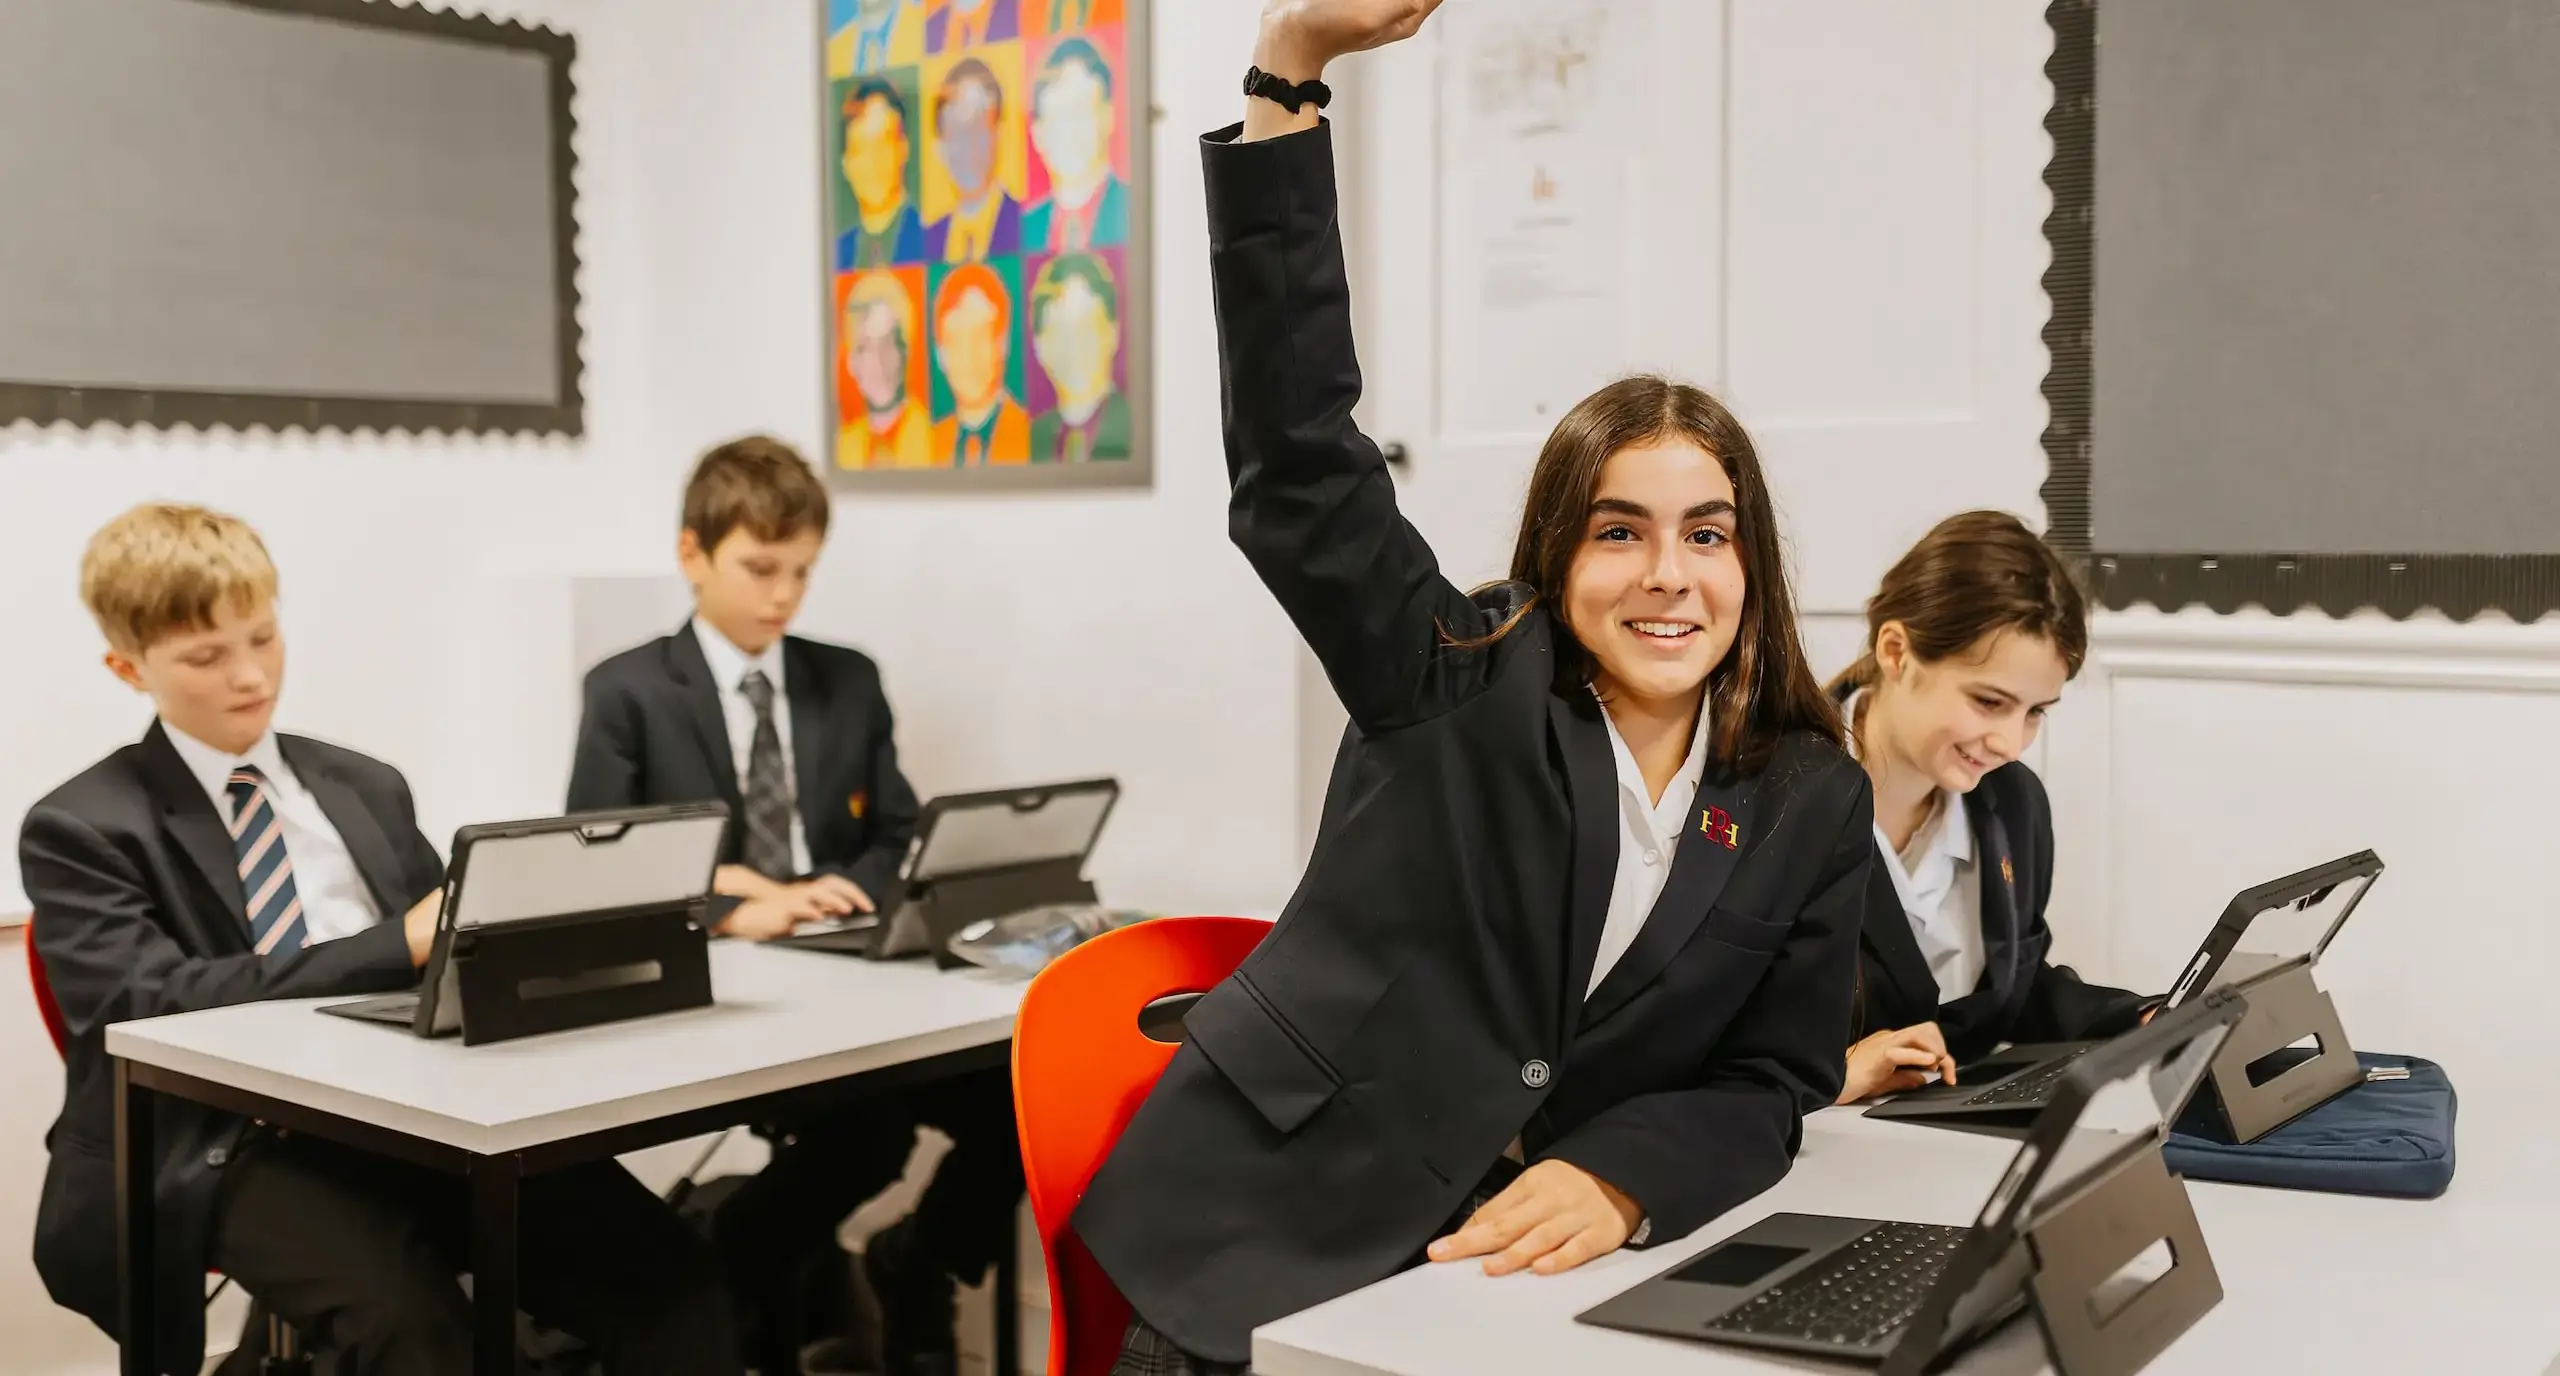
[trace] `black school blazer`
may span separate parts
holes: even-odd
[[[796,801],[815,870],[843,874],[879,902],[888,902],[919,815],[918,799],[897,765],[892,719],[876,665],[858,650],[787,636],[782,650],[790,716]],[[738,863],[743,857],[745,833],[738,777],[718,690],[690,621],[675,633],[615,655],[589,672],[566,806],[573,811],[722,800],[732,808],[719,862]]]
[[[1858,916],[1873,852],[1866,777],[1840,749],[1809,734],[1789,737],[1757,778],[1710,768],[1660,901],[1621,960],[1585,999],[1617,860],[1616,773],[1599,706],[1586,687],[1558,687],[1557,652],[1567,633],[1540,610],[1487,650],[1448,645],[1496,625],[1512,603],[1470,600],[1441,576],[1427,544],[1401,517],[1377,449],[1350,421],[1358,386],[1327,128],[1251,145],[1213,134],[1204,147],[1224,386],[1232,536],[1322,661],[1350,716],[1306,875],[1269,937],[1186,1016],[1188,1037],[1092,1182],[1073,1219],[1082,1238],[1141,1316],[1187,1351],[1226,1362],[1246,1359],[1251,1328],[1390,1275],[1414,1257],[1517,1136],[1531,1159],[1564,1158],[1625,1191],[1645,1208],[1653,1241],[1681,1237],[1775,1183],[1788,1169],[1804,1113],[1828,1103],[1841,1085]]]
[[[269,999],[378,993],[415,982],[401,916],[443,881],[443,862],[418,829],[410,791],[397,769],[358,753],[302,737],[278,736],[280,753],[339,833],[384,920],[367,930],[272,960],[254,954],[229,827],[157,722],[141,741],[118,751],[37,802],[23,823],[19,861],[33,911],[32,937],[67,1026],[65,1105],[46,1138],[50,1157],[38,1208],[34,1256],[51,1297],[116,1335],[118,1329],[113,1063],[103,1046],[109,1023]],[[159,1356],[170,1371],[197,1371],[204,1343],[203,1281],[215,1191],[244,1120],[202,1105],[162,1096],[155,1119],[156,1305]]]
[[[2152,1000],[2132,992],[2086,983],[2070,968],[2049,963],[2052,936],[2045,916],[2052,885],[2054,846],[2051,805],[2041,780],[2021,761],[1991,771],[1963,801],[1975,840],[1987,966],[1973,993],[1944,1004],[1884,862],[1875,864],[1866,889],[1856,1036],[1936,1020],[1958,1062],[1978,1059],[2003,1042],[2032,1043],[2107,1037],[2133,1029]]]

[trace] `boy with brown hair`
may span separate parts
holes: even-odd
[[[829,494],[810,466],[786,443],[756,435],[717,446],[701,457],[685,490],[676,555],[695,596],[695,614],[672,634],[609,658],[589,673],[568,801],[571,810],[725,800],[736,819],[725,842],[714,886],[732,905],[718,920],[721,934],[756,941],[784,935],[804,921],[871,909],[892,897],[920,809],[897,764],[892,719],[875,663],[856,650],[787,635],[827,535]],[[973,1281],[993,1263],[1023,1189],[1007,1075],[1000,1070],[879,1097],[780,1126],[771,1164],[719,1204],[711,1221],[759,1370],[796,1370],[798,1333],[774,1302],[849,1213],[900,1175],[919,1120],[942,1128],[956,1143],[911,1218],[872,1238],[864,1267],[882,1302],[889,1374],[955,1372],[952,1320],[954,1278]]]
[[[276,571],[258,535],[238,519],[194,506],[149,503],[122,514],[94,536],[82,564],[81,594],[107,641],[107,669],[152,701],[157,716],[145,734],[45,797],[24,820],[19,857],[34,913],[31,937],[66,1024],[66,1089],[39,1206],[34,1258],[53,1298],[117,1333],[114,1068],[103,1044],[108,1023],[260,1000],[382,992],[413,984],[430,951],[444,874],[439,855],[418,830],[410,791],[397,769],[350,750],[271,729],[285,662]],[[324,1351],[348,1355],[364,1372],[436,1374],[469,1369],[471,1328],[458,1277],[467,1248],[467,1205],[460,1179],[255,1124],[204,1105],[166,1100],[156,1124],[157,1350],[168,1371],[197,1371],[204,1344],[202,1276],[217,1268]],[[588,1340],[613,1372],[738,1372],[732,1325],[710,1257],[670,1210],[610,1161],[527,1180],[522,1200],[523,1296],[534,1315]]]

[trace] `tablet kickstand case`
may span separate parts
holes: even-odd
[[[465,828],[457,837],[448,901],[415,1028],[424,1036],[458,1033],[467,1046],[699,1007],[712,1003],[706,928],[708,885],[726,820],[726,806],[715,804],[585,814],[536,822]]]

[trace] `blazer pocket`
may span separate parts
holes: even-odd
[[[1728,909],[1712,910],[1703,930],[1709,937],[1742,950],[1758,954],[1774,954],[1781,950],[1792,933],[1792,920],[1770,920]]]
[[[1235,975],[1204,996],[1184,1016],[1185,1036],[1275,1129],[1287,1135],[1300,1127],[1340,1089],[1340,1079],[1258,995],[1241,977]]]

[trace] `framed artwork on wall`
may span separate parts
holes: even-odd
[[[823,227],[830,478],[851,486],[972,490],[1148,485],[1152,479],[1147,27],[1149,0],[822,0]]]

